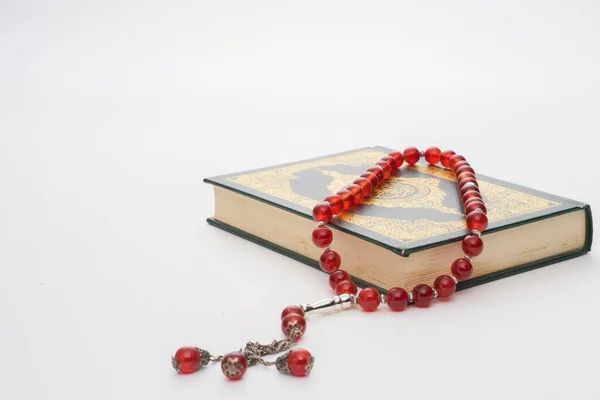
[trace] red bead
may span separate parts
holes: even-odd
[[[383,169],[384,175],[384,179],[388,179],[391,176],[392,172],[392,168],[388,162],[381,160],[379,162],[378,160],[375,164],[379,166]]]
[[[289,314],[283,318],[281,327],[284,334],[287,339],[291,334],[294,329],[297,329],[295,340],[299,340],[304,333],[306,329],[306,323],[305,319],[302,315],[294,314]]]
[[[460,161],[464,161],[465,160],[464,156],[456,154],[451,157],[450,158],[448,162],[450,169],[454,170],[454,165]]]
[[[221,363],[221,368],[223,373],[228,379],[233,380],[239,380],[243,377],[247,370],[248,366],[248,362],[246,357],[243,353],[239,352],[233,352],[225,355]]]
[[[433,165],[437,164],[440,160],[441,155],[441,151],[439,148],[435,147],[428,147],[423,155],[428,163]]]
[[[463,205],[464,203],[465,205],[466,201],[472,198],[475,198],[482,199],[482,197],[478,190],[467,190],[461,197]]]
[[[343,210],[349,210],[354,204],[354,196],[349,190],[343,189],[339,191],[338,190],[337,195],[341,197],[343,204]]]
[[[465,206],[465,215],[467,215],[473,211],[478,210],[476,209],[481,209],[483,213],[487,213],[487,210],[484,203],[479,199],[475,198],[473,198],[466,201]]]
[[[461,167],[465,165],[468,166],[470,165],[466,160],[462,160],[455,163],[454,168],[453,170],[456,171]]]
[[[311,371],[314,363],[314,359],[310,352],[304,349],[295,349],[290,352],[287,357],[287,365],[291,375],[300,377],[308,375]]]
[[[403,288],[395,287],[388,290],[387,296],[387,303],[390,309],[394,311],[403,311],[408,305],[408,293]]]
[[[350,276],[346,271],[340,270],[338,268],[338,270],[332,273],[329,277],[329,284],[332,289],[335,290],[338,283],[345,281],[350,281]]]
[[[395,158],[391,156],[386,156],[382,158],[381,161],[387,162],[390,166],[392,168],[392,172],[394,172],[399,168],[398,166]]]
[[[409,147],[404,150],[403,156],[404,155],[405,160],[409,165],[413,165],[418,162],[420,158],[420,154],[419,150],[415,147]]]
[[[476,235],[467,235],[462,242],[462,248],[465,254],[470,257],[475,257],[481,254],[483,250],[484,246],[482,239]]]
[[[469,183],[473,183],[478,187],[479,187],[476,178],[467,178],[460,181],[457,181],[459,189],[462,189],[463,186]]]
[[[375,311],[378,307],[380,303],[380,295],[378,291],[374,288],[369,287],[361,290],[361,291],[358,295],[358,304],[363,310],[368,312]]]
[[[328,227],[324,226],[319,226],[312,232],[312,240],[314,244],[318,247],[324,248],[329,246],[333,240],[333,236],[332,232]]]
[[[434,282],[434,288],[438,293],[438,297],[442,299],[447,299],[451,297],[455,293],[456,289],[456,283],[453,278],[447,275],[438,276]]]
[[[449,166],[449,159],[456,153],[450,150],[445,150],[447,151],[442,152],[440,159],[441,164],[445,167],[448,168]]]
[[[458,175],[464,172],[469,172],[475,175],[475,171],[473,169],[470,165],[466,164],[467,165],[463,165],[458,168],[455,169],[455,174]],[[456,165],[458,165],[457,163]]]
[[[200,366],[201,358],[201,354],[199,349],[195,347],[189,346],[179,348],[172,359],[172,365],[179,373],[186,374],[192,373],[196,371]]]
[[[340,267],[341,263],[341,257],[337,252],[330,250],[324,251],[320,257],[319,263],[322,270],[326,272],[331,273],[335,271]]]
[[[384,181],[385,180],[384,176],[384,172],[382,168],[380,166],[376,165],[367,169],[367,172],[370,172],[376,175],[378,179],[378,185],[381,185]]]
[[[470,172],[463,172],[457,175],[457,181],[462,181],[468,178],[471,178],[476,179],[476,175]]]
[[[396,160],[396,164],[397,168],[400,168],[404,162],[404,158],[403,154],[397,151],[395,151],[388,154]]]
[[[334,215],[337,214],[343,210],[343,201],[342,199],[339,195],[335,194],[329,196],[325,198],[325,201],[329,203],[331,208]]]
[[[372,185],[372,189],[371,193],[379,184],[379,180],[375,174],[371,172],[367,172],[360,175],[360,176],[369,180]]]
[[[346,187],[346,190],[350,191],[353,195],[353,198],[354,204],[360,204],[364,196],[363,190],[360,186],[355,184],[351,184]]]
[[[281,316],[281,320],[283,320],[287,315],[294,314],[304,316],[304,312],[301,307],[292,305],[285,308],[282,312]]]
[[[471,190],[474,190],[478,192],[479,192],[479,188],[478,187],[475,183],[471,182],[465,184],[460,188],[460,192],[461,198],[467,191]]]
[[[420,284],[415,286],[413,290],[413,300],[414,304],[418,307],[429,307],[434,299],[434,294],[433,289],[428,285],[424,284]]]
[[[451,271],[454,276],[460,281],[466,280],[472,275],[473,269],[472,265],[470,261],[464,258],[459,258],[452,263],[451,267]]]
[[[358,290],[358,289],[355,283],[347,280],[348,281],[343,281],[337,284],[335,288],[336,293],[337,295],[346,294],[356,294]]]
[[[330,222],[333,216],[333,212],[331,207],[329,203],[325,202],[320,202],[315,205],[312,212],[313,218],[317,223],[321,221],[325,223]]]
[[[361,177],[354,181],[354,184],[360,186],[363,192],[364,197],[368,197],[371,193],[373,189],[373,187],[371,183],[367,178]]]
[[[488,225],[488,219],[486,215],[481,211],[473,211],[467,215],[466,220],[467,226],[469,230],[476,230],[480,232],[484,232]]]

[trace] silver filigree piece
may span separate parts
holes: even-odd
[[[306,375],[309,375],[312,370],[312,369],[314,365],[314,360],[315,360],[314,356],[311,356],[308,361],[306,366],[305,367]]]
[[[413,304],[414,302],[413,295],[412,291],[409,291],[408,294],[408,302],[409,304]]]
[[[387,305],[387,296],[385,294],[381,294],[380,297],[380,303],[385,305],[386,303]]]
[[[472,230],[471,233],[477,236],[481,236],[481,232],[477,230]]]
[[[322,221],[318,221],[320,222],[317,222],[317,226],[320,227],[320,226],[324,226],[326,224]]]
[[[454,280],[455,284],[458,284],[459,281],[458,280],[456,277],[457,276],[452,275],[452,279]]]
[[[282,373],[287,374],[291,374],[291,373],[288,366],[288,357],[291,352],[292,351],[288,351],[288,352],[278,357],[275,361],[275,365],[277,370]]]
[[[438,291],[434,288],[432,288],[434,294],[434,298],[437,299],[439,296]]]
[[[198,348],[197,348],[200,353],[200,363],[197,369],[207,365],[211,360],[211,356],[209,352],[205,350]]]
[[[473,260],[473,258],[465,254],[464,257],[466,259],[470,262],[474,261]]]
[[[330,247],[327,247],[323,249],[322,252],[323,253],[330,251]]]
[[[181,371],[179,363],[175,357],[173,355],[171,362],[174,369],[175,369],[177,373],[181,373]]]
[[[326,314],[350,308],[357,303],[356,297],[352,294],[341,294],[341,295],[328,298],[322,300],[311,304],[301,304],[300,306],[304,312],[305,319],[315,315]]]

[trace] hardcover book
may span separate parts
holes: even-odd
[[[402,168],[359,205],[335,217],[328,225],[335,233],[331,247],[342,256],[342,269],[350,273],[359,285],[371,285],[384,290],[397,286],[409,289],[420,283],[432,284],[437,276],[448,273],[452,261],[462,256],[461,240],[467,232],[463,210],[453,172],[443,168],[420,163]],[[312,216],[312,209],[316,203],[354,181],[365,170],[392,150],[381,147],[372,147],[271,167],[205,179],[207,183],[214,185],[215,199],[215,217],[207,219],[210,224],[317,268],[321,250],[312,244],[311,233],[315,226]],[[489,226],[483,234],[485,246],[483,253],[474,259],[474,274],[470,279],[459,283],[458,290],[581,255],[590,250],[592,241],[592,219],[590,207],[582,203],[477,174],[480,189],[486,204]]]

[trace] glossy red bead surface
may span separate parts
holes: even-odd
[[[366,178],[362,177],[355,179],[354,184],[355,184],[361,187],[361,188],[363,192],[363,198],[368,197],[371,193],[373,189],[372,183]]]
[[[471,182],[464,184],[460,189],[460,194],[461,198],[467,191],[472,190],[479,192],[479,188],[478,187],[475,183]]]
[[[331,289],[335,290],[338,283],[345,281],[349,281],[351,280],[350,276],[346,271],[337,269],[338,270],[330,274],[329,279],[329,285]]]
[[[434,299],[434,294],[433,289],[428,285],[424,284],[420,284],[415,286],[413,290],[413,303],[418,307],[422,307],[422,308],[430,306]]]
[[[471,165],[465,160],[461,160],[454,164],[453,172],[454,171],[456,171],[461,167],[466,165],[467,166]]]
[[[396,163],[396,167],[399,168],[403,165],[404,161],[404,157],[403,154],[397,151],[395,151],[388,154],[395,159]]]
[[[480,199],[474,198],[473,199],[469,199],[465,204],[465,215],[467,215],[472,212],[478,209],[482,209],[482,212],[487,213],[487,210],[485,205]]]
[[[329,246],[332,243],[333,237],[332,231],[328,227],[324,226],[319,226],[312,232],[312,240],[314,244],[318,247],[324,248]]]
[[[403,288],[395,287],[388,290],[387,297],[387,304],[390,309],[394,311],[403,311],[408,305],[408,293]]]
[[[451,271],[454,276],[460,281],[466,280],[471,277],[473,271],[473,267],[470,261],[465,258],[459,258],[452,263],[451,267]]]
[[[335,194],[334,195],[326,196],[325,201],[329,203],[332,210],[332,213],[335,215],[339,213],[343,210],[343,201],[342,199],[339,195]]]
[[[463,165],[460,167],[455,169],[455,174],[458,175],[459,175],[464,172],[469,172],[475,175],[475,172],[473,168],[469,165]]]
[[[384,172],[382,168],[380,166],[376,165],[377,166],[373,166],[367,169],[367,172],[370,172],[376,175],[378,179],[378,185],[381,185],[384,181],[385,180],[384,176]]]
[[[193,373],[199,368],[201,360],[201,354],[199,349],[195,347],[189,346],[184,346],[177,350],[177,351],[173,357],[172,360],[173,367],[180,373],[185,374]]]
[[[480,232],[484,232],[488,225],[488,219],[486,215],[481,211],[473,211],[467,215],[466,220],[467,226],[469,230],[476,230]]]
[[[482,197],[479,191],[477,190],[467,190],[461,197],[463,205],[464,203],[465,205],[466,201],[472,198],[475,198],[482,199]]]
[[[350,191],[353,195],[353,198],[354,204],[360,204],[364,196],[364,194],[362,189],[359,185],[353,184],[351,184],[346,187],[346,190]]]
[[[221,363],[221,368],[223,373],[228,379],[233,380],[238,380],[242,378],[246,372],[248,367],[248,362],[246,357],[243,353],[239,352],[233,352],[225,355]]]
[[[368,312],[375,311],[378,307],[380,303],[380,295],[378,291],[374,288],[369,287],[361,290],[357,297],[358,303],[363,310]]]
[[[403,154],[405,162],[409,164],[409,165],[413,165],[417,163],[418,162],[420,158],[420,154],[419,150],[415,147],[409,147],[405,149]]]
[[[476,235],[467,235],[462,242],[462,247],[463,251],[467,256],[471,257],[475,257],[481,254],[483,250],[484,246],[482,239]]]
[[[470,172],[463,172],[455,176],[457,176],[457,181],[461,182],[462,181],[469,178],[470,179],[476,179],[476,175]]]
[[[328,273],[331,273],[339,269],[341,263],[341,259],[340,255],[336,252],[332,250],[327,250],[322,253],[319,260],[319,264],[322,270]]]
[[[451,297],[455,293],[456,289],[456,283],[452,277],[447,275],[438,276],[434,282],[434,288],[438,293],[438,297],[442,299],[447,299]]]
[[[391,156],[385,156],[380,160],[388,163],[392,169],[392,173],[396,171],[399,168],[395,159]]]
[[[343,189],[336,193],[342,199],[343,205],[343,210],[349,210],[354,204],[354,195],[350,191],[346,189]]]
[[[343,281],[337,284],[335,290],[337,295],[346,294],[357,294],[358,289],[355,283],[347,280],[348,281]]]
[[[441,152],[440,148],[434,147],[430,147],[425,150],[424,155],[425,160],[426,160],[429,164],[434,165],[440,162]]]
[[[449,166],[450,169],[454,170],[455,165],[460,161],[465,161],[465,157],[461,155],[457,154],[456,154],[451,157],[450,158],[448,162]]]
[[[441,153],[440,162],[444,167],[448,168],[449,166],[449,159],[456,154],[454,152],[450,150],[447,150]]]
[[[384,175],[384,179],[388,179],[391,176],[392,172],[392,167],[385,161],[379,160],[381,161],[377,161],[375,164],[379,166],[383,169]]]
[[[318,202],[314,207],[312,212],[313,218],[316,222],[322,222],[326,223],[330,222],[333,216],[333,212],[331,207],[329,203],[325,202]]]
[[[304,349],[294,349],[288,354],[287,359],[287,366],[289,371],[291,375],[299,377],[305,376],[309,375],[313,367],[314,359],[310,352]]]
[[[460,181],[457,181],[459,189],[462,189],[463,186],[469,183],[473,183],[478,187],[479,187],[478,183],[476,179],[477,178],[467,178]]]
[[[306,329],[306,321],[304,317],[300,315],[296,314],[289,314],[283,318],[281,327],[282,331],[286,338],[289,337],[293,330],[297,329],[296,335],[295,337],[298,341],[304,333]]]
[[[375,174],[371,172],[367,172],[360,175],[360,177],[366,178],[371,183],[372,187],[371,194],[379,184],[379,180]]]
[[[304,316],[304,312],[301,307],[293,305],[285,308],[284,309],[281,314],[281,320],[283,320],[287,315],[294,314]]]

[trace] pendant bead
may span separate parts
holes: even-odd
[[[387,295],[387,304],[390,309],[394,311],[401,311],[405,310],[408,305],[409,299],[408,293],[403,288],[395,287],[388,290]]]
[[[481,254],[483,250],[484,246],[482,239],[479,236],[470,234],[465,237],[462,242],[462,248],[465,254],[470,257],[475,257]]]
[[[290,374],[294,376],[301,377],[309,375],[313,367],[314,362],[314,358],[311,353],[304,349],[295,349],[277,358],[275,364],[278,371],[286,374]]]
[[[430,306],[433,301],[435,296],[433,289],[429,285],[423,284],[419,284],[413,288],[413,300],[414,304],[418,307],[425,308]]]
[[[335,194],[334,195],[326,196],[325,201],[329,203],[333,214],[336,215],[340,213],[343,209],[343,201],[342,199],[339,195]]]
[[[301,307],[293,305],[285,308],[282,312],[281,316],[281,320],[283,320],[287,315],[296,314],[304,317],[304,311]]]
[[[345,271],[343,270],[339,270],[338,268],[338,270],[330,274],[329,279],[329,284],[332,289],[335,290],[338,283],[345,281],[350,281],[351,279],[350,275]]]
[[[358,295],[358,303],[361,308],[365,311],[370,312],[375,311],[378,307],[381,300],[379,292],[375,288],[369,287],[361,290],[361,291]]]
[[[247,370],[248,366],[248,362],[246,357],[243,353],[239,352],[233,352],[225,355],[221,363],[221,368],[224,375],[230,380],[239,380],[243,377]]]
[[[339,269],[341,263],[341,259],[340,255],[336,252],[332,250],[327,250],[322,253],[319,260],[319,264],[322,270],[328,273],[331,273]]]
[[[417,163],[420,159],[421,155],[419,151],[416,147],[409,147],[405,149],[403,154],[405,162],[409,164],[409,165],[413,165]]]
[[[434,165],[440,162],[441,152],[440,148],[434,147],[431,147],[427,148],[424,154],[425,159],[429,164]]]
[[[286,338],[289,337],[294,329],[298,330],[296,333],[295,341],[298,341],[304,333],[306,329],[306,322],[305,318],[301,315],[297,314],[289,314],[283,318],[281,326],[282,331]]]
[[[312,232],[312,240],[314,244],[318,247],[325,248],[329,246],[332,242],[333,238],[333,233],[328,227],[324,226],[319,226]]]
[[[329,203],[325,202],[321,202],[316,204],[312,211],[313,219],[317,222],[322,222],[326,223],[330,222],[333,216],[333,212],[331,207]]]
[[[447,299],[451,297],[455,293],[456,289],[456,283],[452,277],[447,275],[438,276],[434,282],[434,288],[437,292],[439,298],[443,299]]]
[[[175,354],[172,358],[172,365],[175,370],[179,373],[184,374],[189,374],[194,372],[204,365],[209,362],[210,355],[206,352],[208,358],[206,359],[204,364],[202,364],[202,350],[196,347],[190,346],[184,346],[177,350]]]
[[[448,168],[449,166],[449,159],[456,154],[454,152],[450,150],[445,150],[447,151],[442,152],[440,159],[441,164],[445,167]]]

